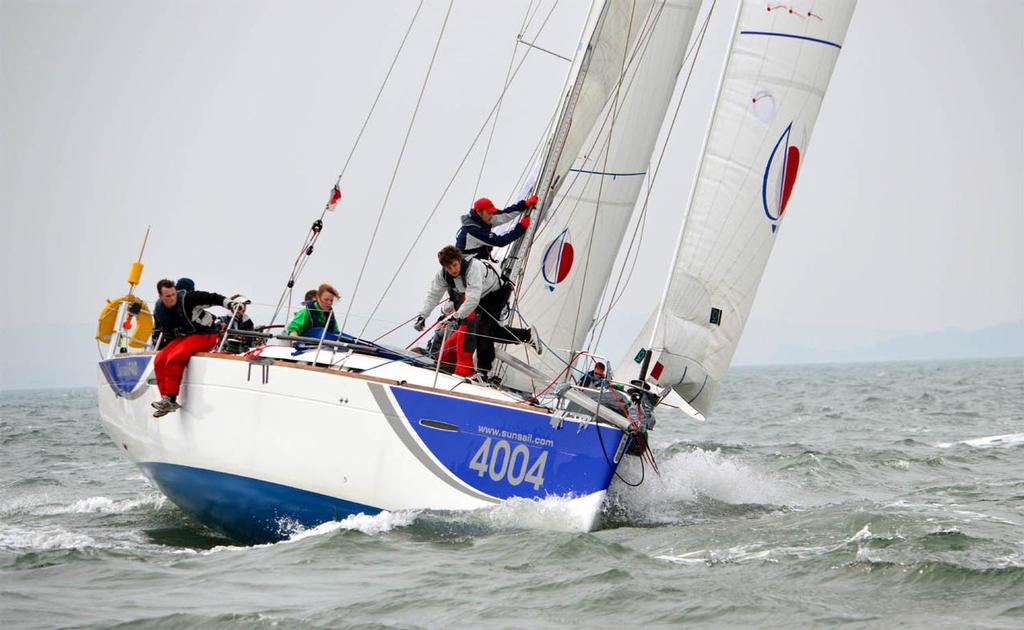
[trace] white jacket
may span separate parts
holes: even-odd
[[[463,319],[469,316],[477,307],[482,297],[499,289],[501,285],[499,272],[488,262],[479,259],[465,258],[462,263],[465,273],[454,278],[455,290],[465,294],[465,299],[459,309],[455,312],[454,317],[458,319]],[[446,280],[447,273],[442,267],[433,278],[420,313],[425,320],[431,313],[442,297],[448,291],[448,284]]]

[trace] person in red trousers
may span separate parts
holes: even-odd
[[[154,315],[162,334],[160,348],[154,360],[154,368],[161,399],[151,404],[155,408],[154,417],[161,417],[180,408],[177,399],[184,370],[189,360],[195,353],[212,350],[218,340],[219,328],[216,317],[203,308],[209,306],[221,306],[233,312],[248,301],[240,297],[233,301],[217,293],[199,291],[177,290],[172,280],[163,279],[156,284],[161,301],[154,310]]]

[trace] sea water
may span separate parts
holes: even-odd
[[[671,412],[661,414],[652,438],[658,471],[635,460],[621,467],[597,531],[578,532],[563,500],[515,501],[473,513],[395,512],[328,523],[275,544],[242,547],[195,522],[156,491],[102,432],[92,389],[0,393],[0,624],[6,627],[281,627],[304,626],[451,627],[798,626],[1024,627],[1024,359],[1009,360],[733,368],[708,423],[699,424]]]

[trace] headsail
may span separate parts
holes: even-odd
[[[644,180],[654,145],[672,94],[699,5],[698,0],[638,1],[607,3],[590,21],[596,25],[586,46],[591,55],[587,61],[576,109],[567,113],[571,123],[563,144],[552,141],[546,163],[556,165],[551,173],[544,213],[522,262],[517,312],[526,324],[537,326],[548,350],[540,359],[549,372],[560,373],[573,350],[580,348],[585,340]],[[506,376],[506,384],[527,386],[510,374]],[[509,348],[511,354],[522,356],[523,348]]]
[[[724,76],[662,305],[654,312],[615,376],[625,380],[637,375],[646,350],[653,348],[647,381],[674,389],[697,410],[707,413],[734,353],[805,156],[810,135],[852,16],[855,0],[796,0],[785,5],[761,0],[743,0],[730,46]]]

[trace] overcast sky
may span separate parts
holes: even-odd
[[[259,304],[275,303],[310,224],[319,214],[411,18],[417,2],[0,1],[0,204],[5,262],[0,319],[5,342],[0,388],[87,384],[94,376],[93,328],[104,299],[127,292],[126,276],[148,225],[152,228],[141,295],[152,300],[158,278],[190,275],[201,289],[249,295]],[[1024,1],[860,0],[737,358],[775,340],[843,346],[892,334],[968,329],[1024,320],[1024,75]],[[343,291],[342,313],[351,302],[356,330],[382,294],[497,98],[514,50],[529,2],[456,2],[372,252],[366,251],[448,3],[428,0],[342,186],[344,198],[328,222],[299,288],[330,281]],[[435,265],[434,251],[451,240],[475,193],[507,201],[556,104],[569,64],[555,56],[532,51],[504,101],[478,192],[482,145],[473,153],[368,331],[383,331],[415,313]],[[657,300],[694,168],[736,0],[720,0],[654,195],[639,268],[606,336],[606,353],[617,360]],[[572,56],[589,3],[561,0],[536,43],[561,55]],[[553,2],[544,0],[525,37],[532,40]],[[356,275],[364,259],[368,270],[353,303]],[[408,327],[388,340],[405,345],[413,335]]]

